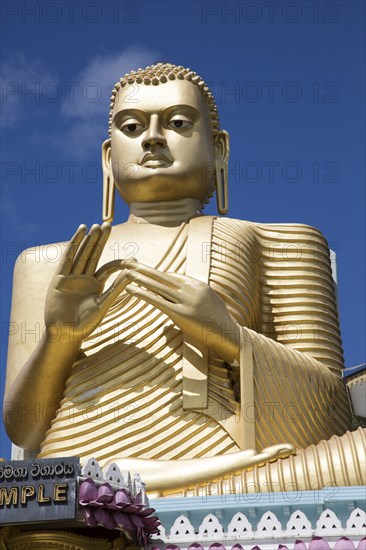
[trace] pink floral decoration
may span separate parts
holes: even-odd
[[[356,550],[356,548],[353,542],[347,537],[343,537],[339,538],[334,547],[334,550]]]
[[[158,534],[160,522],[157,517],[150,515],[156,511],[142,504],[141,494],[138,493],[134,498],[125,488],[115,491],[107,482],[97,486],[93,480],[89,478],[81,482],[78,495],[79,503],[83,508],[84,516],[86,524],[93,527],[101,523],[105,528],[112,530],[120,526],[135,533],[140,544],[146,545],[151,534]]]
[[[308,549],[311,550],[330,550],[330,547],[328,543],[321,537],[314,537],[310,543]]]

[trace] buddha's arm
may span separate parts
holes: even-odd
[[[37,450],[37,443],[49,425],[44,420],[52,414],[49,404],[59,402],[64,386],[58,379],[65,367],[64,365],[55,370],[52,361],[67,359],[69,354],[56,353],[51,361],[47,351],[59,349],[57,340],[50,347],[50,340],[45,337],[44,326],[44,306],[47,290],[54,275],[56,264],[45,261],[48,256],[46,247],[40,246],[25,251],[18,258],[14,271],[11,318],[9,325],[9,336],[6,381],[3,409],[4,423],[12,441],[26,449]],[[64,243],[55,243],[52,250],[65,251]],[[54,373],[54,376],[49,376],[49,371]]]
[[[30,357],[16,375],[10,371],[4,406],[4,422],[10,437],[19,446],[31,450],[38,449],[60,402],[71,368],[78,356],[83,337],[89,334],[97,327],[115,298],[127,283],[122,271],[110,288],[103,293],[105,280],[114,271],[122,268],[121,263],[113,262],[104,266],[96,272],[96,267],[110,232],[110,225],[104,227],[94,226],[88,235],[85,225],[80,227],[70,242],[51,281],[47,295],[44,316],[45,329],[39,342],[35,347]],[[27,285],[26,279],[20,283]]]
[[[21,370],[5,396],[4,407],[4,422],[10,439],[19,446],[28,450],[38,450],[48,428],[50,422],[59,406],[69,372],[79,353],[80,345],[76,342],[68,343],[50,342],[46,331],[30,357]]]

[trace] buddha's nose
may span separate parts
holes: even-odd
[[[159,122],[157,115],[152,115],[150,121],[148,128],[142,142],[142,146],[144,150],[149,150],[150,146],[158,145],[161,147],[166,147],[166,139],[162,134]]]

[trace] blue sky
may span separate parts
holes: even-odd
[[[1,238],[2,242],[1,299],[2,317],[1,396],[3,392],[7,344],[6,331],[11,301],[12,270],[17,254],[31,245],[66,240],[80,223],[92,224],[101,220],[100,144],[107,136],[108,107],[111,87],[125,71],[159,61],[166,61],[193,68],[209,83],[216,97],[222,125],[231,135],[230,188],[230,217],[263,222],[303,222],[320,228],[337,254],[341,326],[346,365],[353,366],[365,361],[365,186],[364,182],[365,118],[365,4],[361,1],[226,1],[119,1],[37,2],[2,2],[2,53]],[[10,446],[2,426],[0,456],[10,458]],[[118,202],[115,221],[126,219],[127,208]],[[215,214],[215,205],[210,203],[206,212]]]

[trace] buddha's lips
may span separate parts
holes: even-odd
[[[141,165],[145,165],[149,164],[157,166],[161,166],[169,164],[172,164],[173,160],[169,157],[165,155],[160,153],[156,154],[151,153],[147,153],[143,158],[140,164]]]

